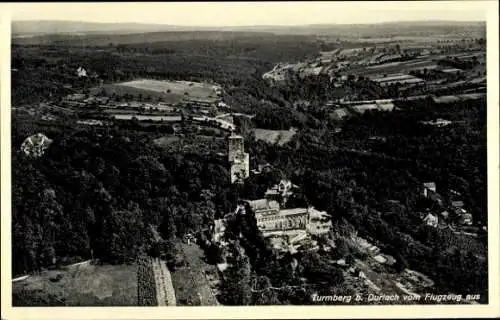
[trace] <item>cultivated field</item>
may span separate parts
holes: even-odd
[[[257,140],[262,140],[274,144],[283,145],[292,139],[296,132],[296,129],[286,130],[275,130],[259,129],[257,128],[253,130]]]
[[[142,95],[144,98],[149,96],[155,99],[160,99],[170,104],[175,104],[184,99],[213,103],[218,99],[213,85],[204,83],[181,81],[164,81],[148,79],[137,80],[112,84],[103,86],[108,94],[112,94],[123,95],[127,94],[135,96]]]
[[[128,114],[114,114],[113,117],[118,120],[131,120],[135,118],[139,121],[149,120],[154,121],[175,122],[181,121],[182,120],[182,116],[169,116],[165,115],[165,116],[161,115],[161,116],[150,115]]]
[[[436,62],[432,59],[417,59],[412,61],[404,62],[392,62],[383,64],[360,68],[353,68],[352,72],[358,75],[367,76],[381,76],[385,74],[402,73],[406,73],[412,70],[426,68],[435,68]]]
[[[13,283],[13,306],[20,306],[137,306],[137,265],[89,265],[71,266],[65,270],[52,270],[43,272],[39,275],[31,276],[25,280]]]

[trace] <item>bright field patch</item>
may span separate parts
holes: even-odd
[[[274,144],[283,145],[292,139],[296,132],[296,129],[284,130],[275,130],[259,129],[257,128],[253,130],[257,140],[262,140]]]
[[[104,86],[106,91],[110,90],[110,91],[120,95],[127,94],[137,95],[140,93],[144,96],[150,95],[156,98],[160,97],[163,100],[169,103],[174,104],[179,102],[184,99],[194,99],[198,101],[203,101],[211,103],[215,102],[217,99],[217,95],[213,85],[205,83],[182,81],[166,81],[147,79],[136,80]]]
[[[54,270],[43,272],[39,275],[31,276],[27,279],[13,284],[13,306],[137,306],[137,265],[82,265],[62,270]]]

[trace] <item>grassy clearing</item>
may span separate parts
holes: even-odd
[[[289,142],[296,133],[296,129],[284,130],[275,130],[261,129],[256,128],[253,131],[257,140],[262,140],[272,144],[284,145],[285,143]]]
[[[58,305],[65,306],[137,306],[137,265],[83,265],[63,270],[52,270],[43,272],[39,275],[32,276],[25,280],[13,284],[13,306],[54,306]]]
[[[181,100],[182,96],[175,94],[167,94],[166,92],[150,90],[147,90],[139,88],[135,88],[130,86],[126,86],[118,84],[105,84],[103,87],[107,95],[112,95],[123,96],[127,94],[137,97],[141,96],[144,98],[151,99],[154,101],[162,101],[170,104],[174,104]]]
[[[154,140],[153,141],[154,144],[158,146],[163,147],[170,145],[173,143],[180,141],[180,139],[178,136],[172,135],[167,135],[162,137],[161,137]]]
[[[131,81],[105,85],[104,90],[110,95],[114,93],[119,96],[122,96],[126,94],[137,96],[141,95],[145,98],[149,96],[152,100],[161,100],[167,103],[175,104],[184,99],[194,99],[198,101],[202,101],[212,103],[216,101],[217,97],[212,85],[210,84],[182,81],[164,81],[148,79],[143,79]]]
[[[180,81],[165,81],[146,79],[142,79],[140,80],[136,80],[117,84],[119,85],[152,91],[157,91],[164,92],[168,90],[173,94],[178,94],[182,95],[186,92],[193,96],[200,97],[208,97],[215,94],[212,88],[214,86],[207,84],[194,82]]]

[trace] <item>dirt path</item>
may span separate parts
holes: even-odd
[[[166,266],[165,262],[155,257],[152,261],[153,270],[155,277],[155,282],[157,298],[158,306],[176,306],[176,301],[175,292],[173,287],[170,273]]]

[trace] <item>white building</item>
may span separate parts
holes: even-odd
[[[80,67],[77,69],[77,73],[78,77],[87,77],[87,72],[84,68]]]
[[[38,133],[29,137],[25,139],[21,146],[21,151],[26,155],[34,158],[38,158],[42,156],[47,148],[49,147],[52,142],[52,140],[40,133]]]
[[[427,225],[433,227],[437,227],[438,223],[438,217],[430,213],[424,217],[423,222]]]

